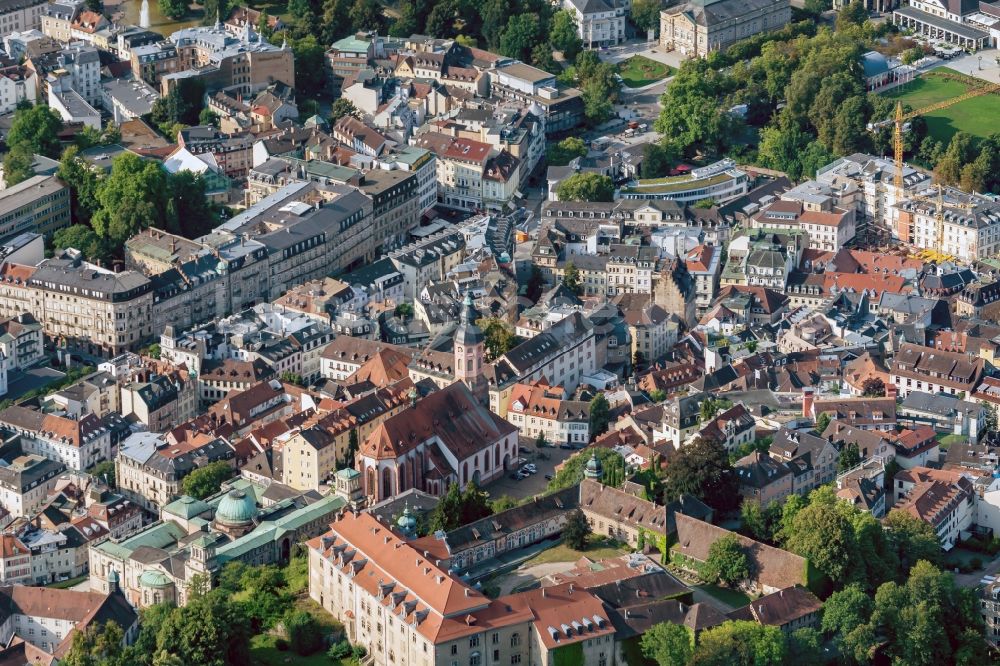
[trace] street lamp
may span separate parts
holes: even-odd
[[[980,54],[978,57],[978,66],[979,70],[982,70],[982,64],[981,66],[982,61],[982,57]]]

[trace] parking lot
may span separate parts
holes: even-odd
[[[493,499],[506,495],[519,499],[543,493],[548,483],[545,476],[554,474],[554,468],[577,451],[546,447],[539,452],[533,443],[522,448],[522,456],[527,462],[535,464],[538,472],[522,480],[515,480],[510,477],[518,470],[513,469],[501,478],[488,485],[487,489]]]

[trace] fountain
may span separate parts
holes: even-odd
[[[150,19],[149,0],[142,0],[139,23],[140,27],[147,30],[150,26]]]

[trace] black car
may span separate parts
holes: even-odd
[[[553,479],[553,475],[549,474],[544,475],[544,477],[547,481],[551,481]]]
[[[574,448],[572,445],[563,443],[565,444],[561,444],[559,448],[561,449],[568,450],[574,450]]]

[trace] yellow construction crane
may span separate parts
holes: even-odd
[[[883,121],[873,125],[872,129],[883,127],[890,122],[893,122],[893,140],[895,171],[894,176],[895,198],[898,203],[903,197],[903,181],[904,155],[903,132],[905,123],[913,118],[946,108],[966,100],[986,94],[1000,91],[1000,84],[986,84],[981,87],[972,89],[959,96],[930,105],[905,113],[901,101],[897,102],[895,116],[892,121]],[[937,224],[936,234],[938,251],[943,251],[944,243],[944,222],[942,189],[939,184],[936,202],[937,208],[936,220]],[[928,200],[928,198],[916,196],[917,199]]]

